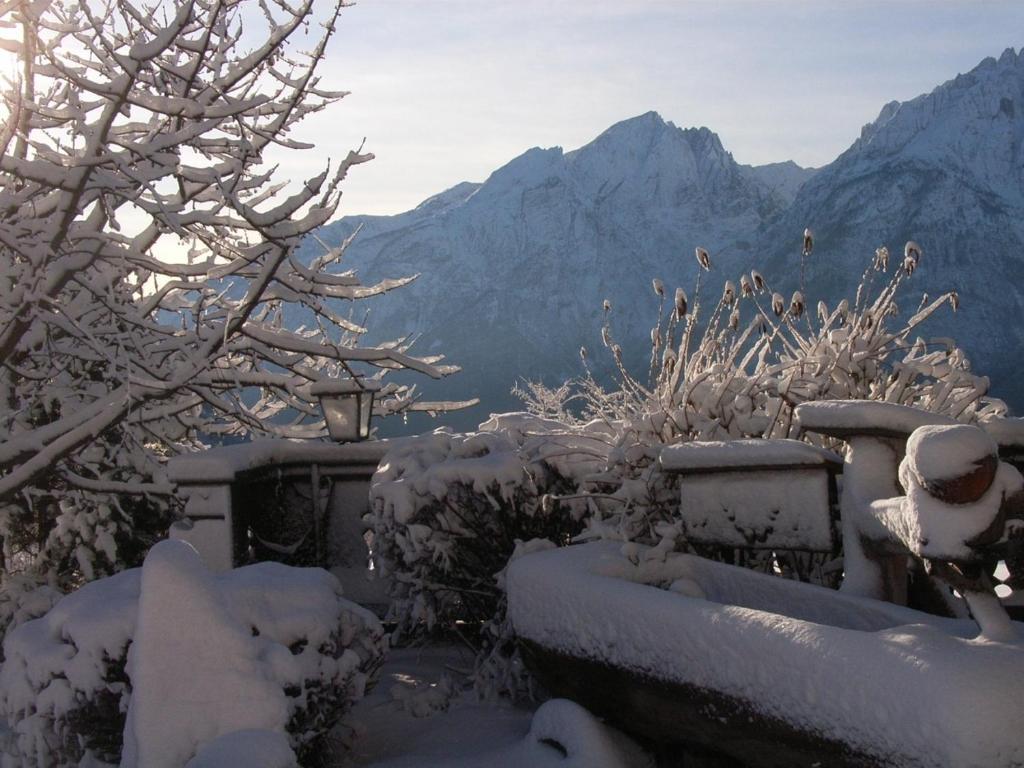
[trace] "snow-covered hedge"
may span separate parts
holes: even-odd
[[[520,540],[545,539],[563,545],[580,529],[582,508],[571,503],[544,503],[546,495],[572,494],[578,484],[578,478],[603,462],[604,446],[598,439],[582,445],[580,438],[556,424],[522,414],[512,420],[495,418],[476,433],[456,434],[443,428],[404,442],[384,457],[371,485],[371,497],[375,563],[384,575],[393,577],[393,613],[403,631],[447,625],[459,620],[484,623],[494,617],[501,593],[495,580]]]
[[[368,678],[381,663],[386,644],[380,624],[372,614],[342,598],[339,582],[326,571],[262,563],[215,575],[197,569],[198,555],[175,573],[166,554],[174,548],[193,550],[178,541],[158,544],[142,569],[133,569],[88,584],[60,600],[44,617],[26,622],[9,633],[4,645],[6,660],[0,672],[0,710],[12,732],[8,749],[21,764],[73,766],[88,754],[105,762],[119,762],[128,709],[137,708],[135,734],[145,731],[141,723],[175,718],[174,691],[183,692],[179,712],[196,711],[188,702],[188,685],[211,685],[211,668],[253,675],[279,699],[283,729],[300,759],[308,755],[363,691]],[[151,639],[147,649],[132,649],[133,661],[129,664],[129,650],[146,623],[146,599],[160,603],[149,616],[172,615],[175,625],[156,628],[157,636],[179,633],[174,646],[155,650]],[[230,708],[252,708],[254,701],[232,702],[231,693],[220,686],[213,711],[191,720],[194,733],[232,724]],[[213,597],[205,602],[173,595],[189,585]],[[221,658],[216,649],[241,649],[235,656],[249,656],[248,668],[238,667],[238,658]],[[146,721],[145,701],[163,701],[164,711]],[[156,552],[164,561],[150,566]],[[153,621],[149,621],[149,637],[154,638]],[[233,636],[230,644],[223,641],[225,632]]]

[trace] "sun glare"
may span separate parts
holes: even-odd
[[[0,117],[6,118],[7,112],[7,95],[15,86],[18,81],[18,61],[17,57],[18,43],[14,29],[8,27],[0,26],[0,95],[4,96],[0,100]]]

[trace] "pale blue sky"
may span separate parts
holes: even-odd
[[[319,146],[297,164],[293,155],[288,162],[299,173],[329,155],[340,156],[363,137],[378,159],[351,172],[341,213],[393,213],[409,209],[427,197],[463,180],[482,181],[490,172],[531,146],[579,147],[616,121],[653,109],[682,127],[704,125],[717,132],[739,163],[757,164],[790,159],[814,167],[828,162],[848,146],[887,100],[907,100],[975,66],[981,59],[1024,44],[1024,2],[811,1],[663,0],[362,0],[346,11],[322,72],[329,87],[352,91],[351,96],[310,122],[305,135]]]

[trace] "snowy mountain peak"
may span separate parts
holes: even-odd
[[[437,214],[465,202],[480,188],[481,184],[472,182],[462,182],[438,194],[431,196],[418,205],[414,210],[423,213]]]
[[[732,154],[725,150],[719,137],[716,133],[705,127],[699,127],[682,129],[682,133],[696,153],[718,156],[726,156],[732,158]]]
[[[578,349],[600,347],[601,302],[607,298],[614,303],[630,363],[640,365],[644,351],[633,338],[650,323],[652,275],[672,285],[692,285],[697,262],[678,254],[692,254],[697,245],[728,254],[731,260],[750,260],[754,233],[789,201],[779,190],[802,172],[796,165],[756,171],[737,164],[715,133],[706,128],[681,129],[652,112],[615,124],[588,144],[567,154],[560,148],[531,148],[492,173],[481,185],[461,184],[429,199],[413,211],[393,217],[347,218],[327,227],[326,241],[341,241],[360,223],[365,226],[345,255],[349,265],[370,279],[422,273],[416,282],[399,292],[374,299],[375,326],[391,338],[404,331],[422,335],[421,353],[443,351],[464,367],[464,374],[442,384],[424,383],[425,396],[458,399],[478,396],[486,400],[482,412],[465,417],[479,421],[488,409],[503,410],[516,406],[509,393],[514,377],[571,376],[579,374]]]
[[[1013,47],[1008,47],[1002,54],[997,63],[1004,66],[1019,65],[1024,59],[1024,46],[1019,53],[1015,51]]]
[[[942,315],[929,322],[928,333],[955,338],[964,345],[978,369],[992,378],[995,394],[1024,405],[1024,386],[1019,383],[1014,356],[1005,351],[1024,349],[1024,332],[1018,320],[1024,306],[1024,292],[1019,288],[1024,256],[1024,53],[1009,49],[998,58],[987,58],[974,68],[913,99],[888,103],[850,148],[801,187],[792,205],[763,237],[767,274],[785,274],[795,252],[794,234],[809,226],[815,230],[815,259],[808,267],[809,280],[830,285],[828,300],[850,292],[867,258],[880,244],[899,249],[908,239],[918,240],[928,255],[926,266],[913,279],[914,289],[934,296],[955,288],[962,303],[957,315]],[[993,301],[991,288],[1000,285],[1000,300]]]
[[[642,199],[646,196],[652,200],[651,207],[668,209],[681,205],[687,208],[705,201],[712,204],[707,213],[716,208],[715,202],[726,203],[725,195],[756,207],[772,192],[746,174],[724,148],[717,134],[704,127],[682,129],[664,120],[654,111],[614,124],[588,144],[564,156],[584,196],[604,199],[611,194],[618,198]]]
[[[651,111],[615,124],[603,132],[589,144],[567,154],[584,158],[594,155],[623,155],[631,159],[645,159],[652,156],[670,160],[672,154],[685,153],[697,158],[712,158],[717,161],[732,160],[732,156],[724,148],[717,134],[705,127],[681,129],[670,121],[665,121],[657,112]]]
[[[591,144],[596,145],[628,145],[645,144],[655,140],[660,136],[671,131],[678,130],[671,122],[666,122],[655,110],[615,123],[600,134]]]
[[[1024,49],[1019,53],[1010,47],[997,59],[989,56],[966,74],[961,74],[923,95],[905,102],[890,102],[883,107],[877,119],[862,130],[861,137],[844,155],[859,155],[876,159],[882,156],[908,152],[916,156],[927,156],[945,162],[952,161],[974,174],[978,157],[991,157],[994,165],[1003,164],[1005,168],[1021,170],[1021,141],[1024,136],[1021,120],[1024,108]],[[984,168],[985,173],[995,168]]]

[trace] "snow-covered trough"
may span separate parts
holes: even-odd
[[[1024,510],[1024,479],[1014,467],[998,459],[999,444],[980,427],[935,421],[929,414],[890,404],[823,403],[801,406],[806,426],[848,441],[841,506],[845,574],[840,592],[689,555],[607,541],[541,552],[512,561],[506,576],[509,621],[525,647],[527,663],[552,693],[575,700],[631,734],[652,740],[669,751],[697,743],[734,756],[747,766],[929,766],[1009,768],[1024,767],[1024,712],[1019,693],[1024,662],[1024,625],[1009,620],[986,575],[993,555],[1003,551]],[[663,450],[661,468],[681,474],[679,517],[686,537],[739,547],[828,549],[836,458],[795,441],[696,443]],[[944,618],[906,607],[908,559],[919,560],[952,611],[951,587],[963,596],[974,620]]]
[[[509,619],[526,648],[528,664],[553,694],[571,698],[631,734],[652,740],[670,751],[685,743],[709,746],[753,766],[908,766],[1009,767],[1024,765],[1024,709],[1020,702],[1021,671],[1024,667],[1024,641],[997,642],[976,638],[977,626],[970,620],[944,619],[888,603],[773,577],[684,554],[630,560],[616,543],[601,542],[530,554],[511,563],[508,574]]]

